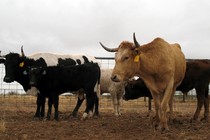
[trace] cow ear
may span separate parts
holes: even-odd
[[[46,75],[46,70],[43,70],[42,73],[42,75]]]
[[[21,67],[21,69],[24,65],[24,62],[20,62],[22,63],[19,63],[19,67]]]
[[[140,58],[140,52],[136,47],[136,50],[135,48],[133,52],[134,56],[134,62],[139,62]]]
[[[24,70],[23,73],[23,75],[27,75],[28,74],[27,70]]]
[[[134,56],[139,55],[140,55],[140,51],[136,48],[135,50],[134,48],[133,54],[134,52]]]
[[[0,64],[4,63],[6,60],[4,58],[0,58]]]

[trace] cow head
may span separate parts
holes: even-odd
[[[17,53],[10,53],[4,56],[5,60],[4,62],[5,68],[5,74],[6,72],[4,79],[4,81],[8,83],[12,82],[16,80],[16,77],[20,75],[20,71],[21,73],[23,68],[24,70],[25,65],[24,67],[24,62],[23,62],[25,58],[24,52],[23,51],[23,47],[21,47],[21,55]]]
[[[100,43],[103,48],[107,51],[112,52],[116,52],[115,57],[115,64],[112,75],[111,79],[116,82],[122,81],[126,81],[134,76],[139,66],[140,58],[140,53],[139,48],[140,46],[135,37],[135,32],[133,35],[134,43],[126,41],[124,41],[120,44],[118,48],[115,48],[111,49],[106,47],[101,43]]]
[[[123,99],[126,100],[131,100],[136,99],[140,97],[148,97],[152,98],[152,97],[149,90],[146,86],[142,79],[140,78],[139,78],[136,80],[134,79],[126,83],[128,84],[125,87],[125,94],[123,95]]]
[[[29,85],[32,86],[36,87],[38,83],[38,81],[39,81],[43,78],[41,77],[46,75],[46,71],[45,68],[41,67],[36,67],[32,66],[34,67],[30,67],[28,72],[29,76]]]

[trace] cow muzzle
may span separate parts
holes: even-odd
[[[30,86],[36,86],[37,85],[36,82],[31,81],[29,82]]]
[[[3,81],[7,83],[10,83],[14,81],[11,77],[4,77]]]
[[[112,81],[116,82],[120,82],[120,81],[117,76],[118,75],[112,75],[111,78]]]

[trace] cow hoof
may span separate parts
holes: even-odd
[[[92,116],[97,117],[99,116],[99,113],[93,113],[95,114]]]
[[[161,128],[161,133],[164,133],[169,132],[169,128],[168,127],[166,128]]]
[[[39,117],[35,117],[34,115],[33,120],[37,121],[41,119]]]
[[[83,115],[81,119],[82,120],[83,120],[87,119],[88,115],[86,112],[84,113],[83,114]]]
[[[198,119],[191,118],[190,121],[190,123],[194,123],[198,122]]]
[[[59,119],[58,118],[54,118],[54,120],[59,121]]]
[[[88,116],[88,118],[92,118],[93,116],[93,112],[91,111],[89,111]]]
[[[121,113],[115,113],[116,118],[117,117],[121,116]]]
[[[209,122],[208,117],[205,117],[200,119],[202,120],[200,121],[205,122]]]
[[[78,114],[72,113],[69,115],[69,119],[71,117],[75,118],[77,115]]]

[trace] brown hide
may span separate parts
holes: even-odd
[[[116,82],[121,81],[125,81],[134,76],[138,76],[142,78],[149,89],[153,97],[155,105],[156,113],[157,125],[161,128],[168,129],[166,113],[167,108],[170,100],[177,86],[180,84],[184,77],[186,68],[186,64],[185,57],[181,50],[180,44],[170,44],[160,38],[156,38],[151,42],[147,44],[141,46],[135,47],[134,43],[126,41],[122,42],[117,50],[115,58],[115,64],[114,69],[112,75],[112,80]]]

